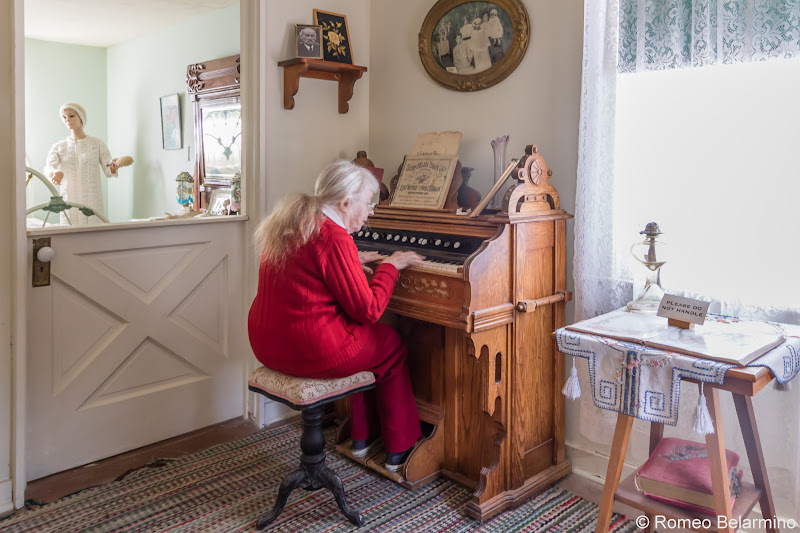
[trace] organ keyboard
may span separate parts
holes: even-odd
[[[384,319],[394,323],[408,346],[412,382],[421,418],[426,428],[425,437],[416,444],[400,475],[382,470],[383,455],[355,458],[346,444],[348,423],[343,423],[337,436],[341,452],[413,489],[443,474],[475,490],[466,510],[469,516],[482,520],[521,502],[570,471],[564,452],[564,402],[560,390],[564,380],[563,358],[557,356],[552,332],[565,324],[564,306],[570,295],[566,290],[566,220],[572,216],[560,209],[558,193],[547,181],[551,174],[535,147],[530,146],[513,174],[518,183],[505,194],[502,212],[469,217],[448,213],[377,206],[367,225],[352,236],[360,251],[376,251],[385,257],[398,250],[413,250],[427,257],[424,264],[401,271]]]
[[[402,230],[383,230],[367,227],[357,232],[354,236],[359,251],[378,251],[384,259],[396,251],[415,251],[427,258],[421,266],[412,267],[412,271],[426,271],[461,277],[463,272],[463,266],[468,257],[478,249],[483,240],[478,238],[426,232]]]

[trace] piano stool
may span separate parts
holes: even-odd
[[[333,493],[339,509],[353,524],[360,527],[364,525],[364,519],[360,513],[350,508],[347,503],[341,478],[325,464],[325,440],[321,425],[324,405],[352,394],[375,388],[375,376],[369,372],[361,372],[345,378],[325,379],[318,379],[289,376],[262,366],[251,373],[248,379],[249,390],[286,405],[293,409],[301,411],[303,431],[300,441],[300,446],[302,451],[300,467],[282,479],[274,508],[260,518],[256,526],[259,531],[264,529],[277,518],[285,505],[291,492],[296,488],[301,487],[310,492],[325,487]]]

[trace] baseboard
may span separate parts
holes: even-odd
[[[260,416],[260,422],[258,425],[262,428],[298,414],[298,412],[281,403],[270,400],[261,395],[257,395],[261,401],[259,412]]]
[[[567,460],[572,464],[573,472],[581,477],[591,480],[600,484],[604,484],[608,464],[609,456],[597,450],[593,450],[582,447],[570,442],[565,443]],[[623,466],[622,478],[633,472],[638,466],[625,463]]]
[[[0,516],[10,511],[14,511],[14,506],[12,496],[12,484],[11,480],[6,480],[0,483]]]

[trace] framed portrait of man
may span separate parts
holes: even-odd
[[[323,55],[321,43],[322,43],[322,33],[320,25],[305,25],[295,24],[296,50],[296,57],[301,58],[309,58],[322,59]]]

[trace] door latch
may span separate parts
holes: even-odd
[[[48,237],[33,239],[33,260],[32,287],[50,286],[50,263],[54,256],[54,251],[50,246],[52,240]]]

